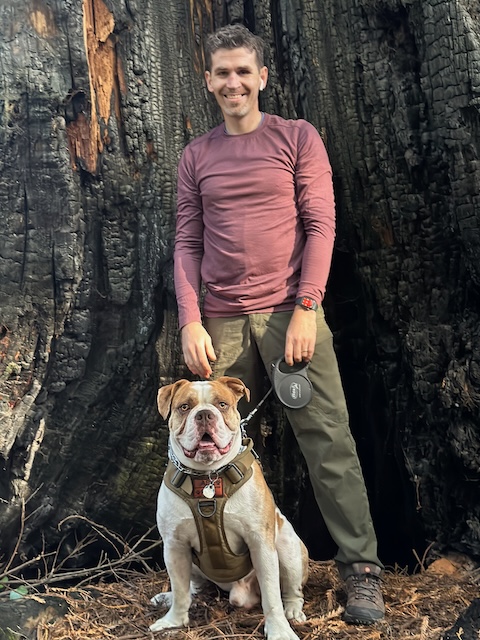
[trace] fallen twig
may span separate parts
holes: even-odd
[[[64,538],[59,543],[56,549],[50,552],[43,552],[28,560],[14,565],[20,543],[21,535],[18,539],[11,557],[4,567],[0,566],[0,580],[4,580],[4,588],[0,593],[0,598],[9,597],[10,593],[22,585],[37,591],[47,586],[74,581],[79,588],[85,580],[91,581],[112,576],[118,577],[132,565],[140,565],[147,571],[153,571],[148,564],[149,552],[161,545],[161,540],[150,540],[149,537],[155,526],[150,528],[132,544],[123,539],[116,533],[110,531],[104,526],[94,522],[83,516],[77,515],[72,515],[59,522],[59,529],[68,520],[75,518],[84,521],[90,525],[93,531],[77,542],[74,548],[60,560]],[[116,558],[110,559],[104,550],[101,550],[97,565],[75,569],[65,569],[66,562],[73,558],[98,541],[98,536],[110,543],[115,551]],[[24,576],[35,569],[39,576],[35,578]],[[25,514],[23,509],[22,518],[22,532],[25,519]]]

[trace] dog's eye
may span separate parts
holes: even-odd
[[[183,403],[183,404],[179,406],[179,411],[183,413],[189,411],[190,407],[188,403]]]
[[[228,409],[229,406],[228,403],[222,401],[218,403],[219,408],[223,410]]]

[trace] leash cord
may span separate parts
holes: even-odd
[[[264,396],[256,406],[246,417],[247,418],[242,419],[240,423],[240,427],[242,431],[242,436],[247,438],[246,429],[247,425],[253,417],[258,411],[272,391],[274,387],[270,387],[270,388]]]

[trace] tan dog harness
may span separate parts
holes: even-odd
[[[244,448],[238,456],[224,468],[214,474],[215,478],[208,476],[192,476],[187,470],[179,469],[170,459],[163,480],[167,487],[180,497],[189,505],[195,520],[200,542],[200,553],[192,549],[192,560],[210,580],[219,583],[233,582],[246,576],[253,569],[248,548],[244,553],[237,555],[230,549],[224,527],[224,510],[226,502],[253,474],[253,463],[260,464],[251,439],[247,438],[242,441]],[[211,487],[212,497],[207,492]]]

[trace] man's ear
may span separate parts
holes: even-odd
[[[264,90],[267,84],[268,78],[268,68],[265,66],[260,69],[260,76],[261,80],[259,89],[262,91]]]
[[[211,75],[209,70],[205,71],[205,78],[206,84],[208,91],[213,92],[213,88],[211,85]]]

